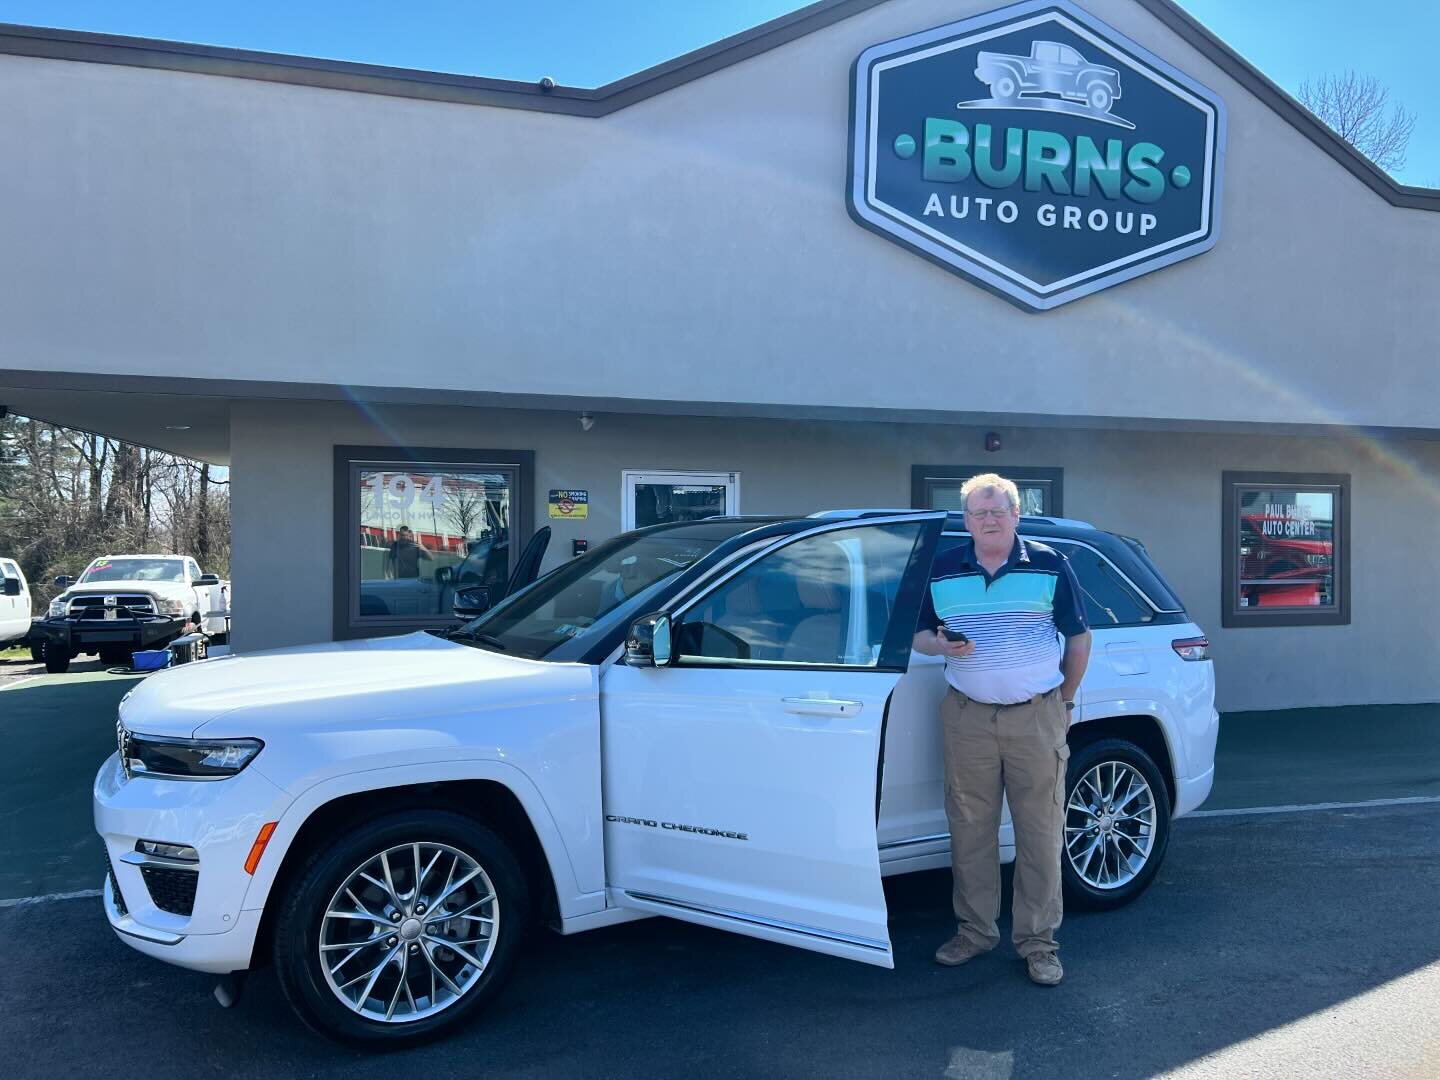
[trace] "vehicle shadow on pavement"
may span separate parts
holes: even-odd
[[[7,746],[0,760],[0,898],[18,898],[98,888],[104,873],[103,850],[93,825],[92,784],[98,768],[116,750],[116,720],[118,701],[139,679],[111,676],[100,671],[82,673],[78,667],[74,673],[45,677],[0,691],[0,732]]]
[[[292,1017],[271,971],[255,973],[238,1008],[222,1011],[209,1000],[210,979],[137,956],[112,936],[94,899],[0,911],[12,976],[0,985],[0,1037],[33,1048],[24,1065],[38,1075],[101,1073],[158,1080],[215,1072],[231,1077],[381,1077],[401,1068],[427,1075],[546,1077],[870,1077],[1149,1076],[1347,1000],[1440,958],[1432,898],[1440,892],[1440,832],[1435,807],[1409,806],[1366,811],[1197,820],[1178,824],[1169,857],[1152,889],[1125,910],[1068,916],[1060,936],[1068,976],[1057,989],[1034,988],[1008,945],[957,970],[937,967],[930,954],[950,932],[947,872],[914,874],[887,882],[897,970],[873,968],[656,918],[564,939],[543,931],[532,939],[512,982],[488,1013],[439,1043],[394,1054],[371,1055],[313,1037]],[[122,1055],[115,1039],[134,1031],[186,1049],[179,1055]]]

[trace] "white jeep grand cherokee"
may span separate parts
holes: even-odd
[[[658,914],[877,965],[892,966],[882,875],[949,865],[937,708],[944,686],[940,661],[910,652],[919,602],[936,551],[961,540],[961,522],[942,513],[850,511],[800,519],[716,518],[625,533],[555,570],[460,629],[241,655],[152,675],[121,703],[118,750],[95,779],[95,819],[110,861],[103,894],[110,924],[135,949],[179,965],[226,975],[272,960],[291,1004],[310,1026],[339,1038],[396,1043],[430,1036],[475,1012],[502,987],[527,924],[538,916],[565,934]],[[1147,887],[1165,853],[1172,819],[1198,806],[1210,791],[1218,723],[1207,644],[1137,542],[1073,522],[1027,517],[1020,530],[1067,553],[1083,586],[1096,642],[1070,739],[1064,876],[1071,902],[1110,908]],[[1009,820],[1002,825],[1002,857],[1014,857]]]

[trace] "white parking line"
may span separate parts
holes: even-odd
[[[0,899],[0,909],[46,903],[65,900],[93,898],[99,897],[103,892],[98,889],[83,890],[50,894],[38,896],[8,899]]]
[[[0,684],[0,691],[12,690],[38,680],[42,677],[38,675],[31,675],[33,676],[24,677],[9,683]]]
[[[1347,802],[1332,802],[1193,811],[1184,817],[1188,818],[1244,816],[1383,807],[1440,803],[1440,796],[1417,796]]]

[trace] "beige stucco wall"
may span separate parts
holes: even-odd
[[[619,529],[621,470],[635,468],[737,470],[741,475],[741,512],[806,513],[830,507],[909,506],[911,465],[952,463],[1062,467],[1066,514],[1141,538],[1213,643],[1221,708],[1236,709],[1440,700],[1440,634],[1431,610],[1440,588],[1440,562],[1422,553],[1440,522],[1440,443],[1386,443],[1324,439],[1007,428],[1001,453],[982,452],[984,430],[927,425],[746,421],[603,415],[583,434],[573,414],[408,408],[380,411],[382,428],[356,410],[335,405],[238,406],[232,428],[236,645],[242,649],[329,639],[332,633],[333,445],[382,445],[390,437],[417,445],[533,449],[536,454],[536,522],[556,525],[549,564],[567,555],[574,536],[601,541]],[[1230,469],[1343,472],[1352,474],[1352,623],[1346,627],[1224,629],[1220,626],[1221,472]],[[590,490],[589,522],[547,522],[544,498],[551,487]]]
[[[0,173],[1,368],[484,390],[506,393],[824,406],[1440,427],[1440,366],[1430,362],[1440,329],[1440,214],[1391,207],[1131,0],[1087,0],[1086,8],[1221,94],[1228,107],[1229,135],[1221,238],[1214,252],[1041,316],[1024,313],[852,224],[844,209],[849,65],[866,46],[993,8],[997,0],[896,0],[599,120],[116,66],[0,56],[0,143],[21,149]]]

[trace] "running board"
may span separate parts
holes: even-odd
[[[887,967],[894,967],[889,942],[826,930],[822,928],[754,915],[651,894],[626,890],[621,894],[643,910],[734,932]]]

